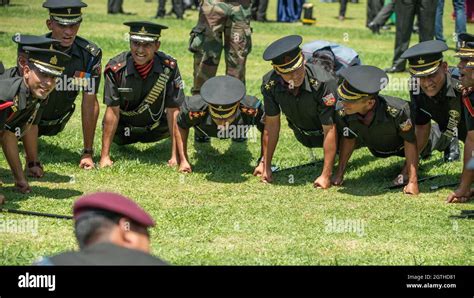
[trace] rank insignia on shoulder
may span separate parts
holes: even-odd
[[[407,132],[408,131],[412,128],[412,124],[411,119],[407,119],[407,120],[400,124],[400,128],[403,132]]]
[[[387,111],[392,117],[396,117],[398,115],[399,111],[399,110],[393,107],[389,106],[387,106]]]
[[[315,79],[312,78],[309,80],[311,85],[315,87],[317,87],[319,84],[319,82]]]
[[[325,105],[328,106],[334,106],[336,102],[336,100],[335,96],[331,93],[327,95],[322,98]]]
[[[241,106],[241,110],[243,113],[248,115],[254,117],[257,115],[257,109],[250,108],[243,106]]]
[[[189,117],[192,121],[195,118],[199,118],[203,117],[206,113],[205,111],[199,111],[195,112],[191,111],[189,113]]]

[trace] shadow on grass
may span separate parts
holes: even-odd
[[[252,154],[248,149],[247,142],[238,143],[230,140],[219,140],[216,138],[211,138],[211,143],[200,143],[194,142],[194,147],[197,152],[195,155],[196,161],[193,166],[193,171],[196,173],[202,173],[206,175],[206,179],[211,181],[223,183],[239,183],[248,180],[248,174],[253,172],[254,164]],[[221,142],[226,141],[231,142],[231,144],[227,151],[222,154],[212,146],[212,142]]]
[[[50,171],[49,172],[46,167],[44,176],[41,178],[35,178],[27,177],[28,181],[46,182],[55,183],[66,183],[70,181],[71,180],[70,176],[61,175],[57,173]],[[4,168],[0,168],[0,180],[1,180],[7,183],[13,183],[14,181],[13,177],[10,170]]]
[[[42,163],[46,165],[49,163],[58,163],[58,162],[66,164],[77,165],[79,164],[80,156],[80,150],[73,151],[73,150],[60,147],[55,144],[48,142],[46,137],[45,139],[44,137],[39,139],[38,148],[39,157]],[[20,149],[22,153],[25,150]]]
[[[137,160],[141,162],[156,165],[163,164],[167,164],[168,161],[171,155],[171,142],[169,138],[153,143],[146,143],[151,146],[145,149],[146,150],[141,150],[135,146],[137,144],[132,144],[120,146],[113,144],[111,152],[112,157],[115,161],[126,160]]]
[[[2,186],[0,191],[6,198],[5,208],[19,208],[18,202],[24,201],[37,196],[53,199],[60,200],[67,199],[76,198],[84,194],[80,191],[72,189],[63,189],[65,188],[57,189],[39,186],[32,186],[32,192],[27,194],[22,194],[16,191],[13,186],[8,187]]]

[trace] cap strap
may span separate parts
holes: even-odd
[[[442,61],[442,57],[441,59],[438,59],[438,60],[427,63],[421,64],[409,64],[409,66],[413,68],[424,67],[436,64],[436,63],[440,63]]]
[[[215,107],[210,104],[209,105],[209,111],[212,117],[222,119],[226,119],[233,115],[236,111],[240,103],[238,101],[235,105],[230,108],[226,109],[219,108]],[[218,111],[231,111],[225,114],[219,114],[215,112]]]
[[[65,68],[63,67],[55,66],[38,60],[30,58],[29,61],[30,61],[36,64],[39,64],[48,68],[50,68],[61,71],[62,72]]]

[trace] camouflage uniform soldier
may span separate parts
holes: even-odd
[[[194,53],[194,84],[191,90],[192,94],[198,94],[203,83],[208,79],[215,76],[219,63],[222,50],[224,48],[226,67],[226,74],[237,78],[245,83],[245,70],[247,57],[251,50],[251,38],[250,17],[251,13],[250,0],[240,0],[233,2],[222,0],[204,0],[201,5],[198,23],[192,30],[191,33],[189,50]]]

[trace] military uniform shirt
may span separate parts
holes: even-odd
[[[5,128],[16,134],[18,128],[20,128],[20,132],[23,132],[24,127],[29,121],[32,116],[36,116],[29,122],[34,125],[39,122],[43,109],[47,102],[47,100],[41,100],[34,98],[30,95],[29,91],[24,82],[22,77],[9,78],[11,79],[0,80],[0,100],[6,101],[10,100],[14,100],[14,105],[2,111],[3,117],[5,119]]]
[[[133,59],[130,52],[124,52],[110,60],[105,69],[104,73],[105,79],[104,102],[107,106],[120,106],[120,110],[125,111],[133,111],[143,102],[155,84],[161,74],[168,68],[171,70],[166,86],[157,99],[151,106],[151,113],[147,110],[139,115],[131,117],[120,115],[120,122],[137,127],[144,127],[155,123],[163,103],[163,96],[165,97],[164,108],[178,108],[184,99],[181,76],[176,61],[171,57],[161,52],[156,53],[154,59],[153,66],[147,77],[143,79],[134,67]],[[163,112],[163,118],[166,113]]]
[[[401,99],[393,97],[379,95],[374,110],[374,115],[371,123],[367,126],[360,121],[360,114],[355,114],[338,117],[338,121],[342,121],[339,126],[342,128],[342,136],[346,138],[360,138],[369,149],[382,153],[395,153],[404,145],[404,141],[412,143],[416,142],[415,132],[410,113],[409,103]]]
[[[463,109],[466,123],[466,127],[467,131],[473,131],[474,129],[474,92],[473,88],[468,88],[463,90],[462,101],[463,99]]]
[[[208,137],[218,137],[219,130],[208,111],[208,105],[199,95],[186,98],[180,109],[180,113],[177,121],[179,126],[184,129],[188,129],[197,126],[199,130],[203,131]],[[240,109],[237,109],[237,115],[234,121],[229,126],[229,131],[231,131],[233,125],[238,127],[235,128],[239,130],[239,126],[244,125],[256,125],[257,129],[262,132],[264,126],[262,122],[263,110],[261,103],[255,96],[245,96],[240,103]],[[244,137],[239,135],[238,138]]]
[[[337,84],[334,78],[320,66],[308,64],[305,67],[306,75],[303,83],[299,88],[298,95],[292,94],[287,83],[273,70],[266,74],[263,79],[261,90],[264,100],[264,106],[265,114],[269,116],[275,116],[283,112],[289,121],[299,128],[308,131],[314,131],[321,130],[323,125],[330,125],[334,124],[334,109]]]
[[[0,73],[0,80],[20,76],[19,70],[17,66],[11,68],[5,69],[3,73]]]
[[[71,60],[67,64],[59,82],[54,90],[50,95],[48,99],[48,103],[43,112],[42,119],[47,121],[56,120],[61,118],[73,109],[74,102],[81,90],[79,77],[85,78],[90,77],[90,86],[85,88],[84,92],[96,94],[99,89],[101,73],[101,66],[102,52],[100,48],[94,44],[76,35],[75,41],[70,49],[65,53],[71,56]],[[51,38],[51,33],[45,36]]]
[[[445,84],[438,94],[431,98],[424,93],[421,89],[419,94],[414,94],[410,91],[411,100],[415,117],[415,125],[424,125],[429,123],[432,119],[438,124],[441,131],[449,136],[453,136],[456,129],[459,139],[464,140],[466,136],[466,124],[464,120],[464,112],[462,108],[461,97],[461,93],[457,86],[460,83],[449,74],[448,72]]]

